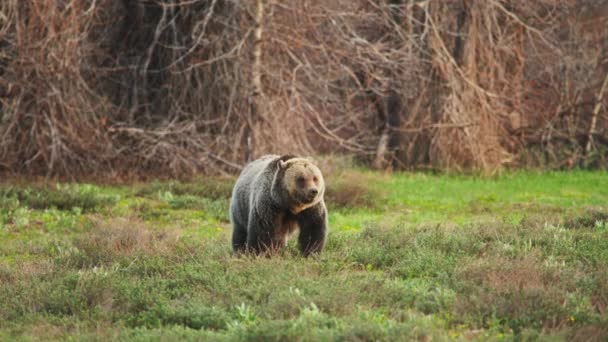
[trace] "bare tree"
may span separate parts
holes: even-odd
[[[203,172],[235,172],[248,160],[264,153],[349,153],[379,169],[403,168],[476,169],[492,172],[508,165],[542,165],[551,167],[608,166],[608,123],[605,91],[608,72],[606,25],[608,1],[543,0],[526,2],[460,0],[452,1],[380,0],[241,1],[219,0],[121,0],[29,1],[7,0],[0,2],[0,170],[62,176],[136,174],[183,176]]]

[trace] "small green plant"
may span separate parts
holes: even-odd
[[[30,222],[30,218],[31,210],[30,210],[26,208],[18,208],[12,212],[12,221],[16,227],[21,228],[25,228]]]
[[[251,325],[255,323],[257,319],[256,315],[251,308],[245,302],[235,306],[235,319],[228,323],[228,327],[231,329],[238,327]]]

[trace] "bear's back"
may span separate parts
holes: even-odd
[[[265,155],[247,164],[239,176],[235,185],[235,191],[237,187],[251,187],[253,183],[261,181],[268,177],[263,175],[264,171],[272,171],[267,169],[269,164],[276,160],[280,156],[274,155]]]
[[[265,155],[246,165],[239,176],[233,189],[230,206],[230,212],[231,220],[241,224],[245,225],[248,219],[249,210],[254,195],[264,195],[267,191],[267,195],[270,196],[270,185],[272,181],[273,173],[268,167],[272,162],[281,157],[277,155]]]

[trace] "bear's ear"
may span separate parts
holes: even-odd
[[[279,160],[278,163],[280,169],[285,169],[287,165],[287,162],[282,160]]]
[[[308,156],[307,155],[306,159],[315,165],[318,165],[317,160],[315,158]]]

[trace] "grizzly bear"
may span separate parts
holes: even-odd
[[[291,155],[280,156],[276,155],[266,155],[246,165],[242,171],[234,187],[230,203],[230,219],[233,226],[232,247],[235,253],[247,251],[257,254],[268,254],[277,251],[287,245],[287,235],[299,228],[298,244],[301,252],[305,257],[323,250],[327,231],[327,211],[324,201],[325,184],[321,172],[312,160]]]

